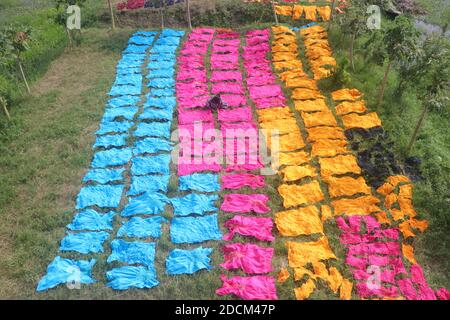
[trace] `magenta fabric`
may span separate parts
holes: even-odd
[[[242,75],[240,72],[236,71],[213,71],[210,78],[211,82],[218,82],[231,81],[242,82]]]
[[[275,97],[282,95],[282,91],[280,86],[278,85],[265,85],[267,86],[254,87],[250,87],[249,90],[250,97],[253,99],[258,99],[262,98]]]
[[[211,97],[204,95],[206,96],[199,96],[192,98],[178,98],[179,109],[183,109],[202,108],[206,105],[210,98]]]
[[[224,263],[219,265],[225,269],[230,270],[242,269],[246,274],[263,274],[272,272],[271,262],[274,254],[274,249],[272,248],[263,247],[253,244],[247,244],[235,243],[223,246],[222,250],[224,254]]]
[[[277,300],[275,281],[274,277],[268,276],[260,276],[244,277],[236,276],[229,278],[222,274],[221,279],[223,282],[223,286],[216,290],[216,294],[220,295],[224,295],[233,294],[242,299],[247,300]]]
[[[259,175],[247,174],[230,174],[222,176],[222,188],[225,189],[234,189],[232,190],[239,189],[245,187],[249,187],[253,189],[262,188],[266,186],[264,176]]]
[[[213,139],[206,139],[211,137],[216,131],[215,126],[214,128],[214,123],[210,122],[198,122],[196,123],[186,124],[178,126],[178,132],[180,141],[187,140],[203,140],[210,141]]]
[[[254,103],[255,105],[258,109],[262,109],[276,107],[284,107],[286,102],[286,98],[281,96],[279,97],[266,98],[258,99],[254,99]]]
[[[243,95],[244,93],[244,89],[242,85],[238,83],[224,82],[220,82],[218,83],[214,83],[212,86],[212,94],[217,95],[217,94],[226,93],[230,93],[234,94]]]
[[[215,46],[213,45],[212,49],[212,53],[216,54],[221,53],[225,53],[238,54],[239,52],[239,51],[238,47],[230,46]]]
[[[273,223],[272,218],[254,217],[248,217],[237,215],[229,220],[225,222],[225,226],[229,231],[229,233],[223,236],[223,240],[230,241],[236,233],[245,236],[253,237],[259,240],[264,241],[274,241],[274,236],[272,235]]]
[[[238,64],[225,62],[221,61],[212,61],[211,64],[211,68],[214,70],[235,70],[238,68]]]
[[[193,140],[184,140],[179,144],[180,150],[179,154],[180,158],[178,159],[179,163],[190,163],[186,162],[193,157],[208,157],[206,158],[215,157],[218,159],[217,163],[221,163],[223,156],[222,145],[216,141],[209,142]]]
[[[250,107],[242,107],[244,108],[230,109],[222,109],[218,110],[218,120],[222,122],[252,122],[253,118],[253,116],[252,111]]]
[[[446,289],[444,288],[440,288],[440,289],[436,291],[436,295],[439,300],[450,300],[450,292]]]
[[[202,122],[214,122],[214,119],[212,111],[208,110],[201,110],[183,111],[179,110],[178,116],[178,120],[180,124],[189,124],[201,121]]]
[[[239,58],[238,54],[212,54],[211,57],[211,61],[216,62],[223,62],[232,63],[237,65],[239,62]]]
[[[179,176],[191,175],[192,174],[206,171],[219,172],[221,171],[221,166],[217,164],[178,164],[178,172]]]
[[[240,45],[240,41],[239,39],[225,40],[219,39],[214,41],[214,45],[219,46],[228,46],[239,47]]]
[[[221,98],[224,103],[231,107],[237,107],[244,106],[247,104],[247,100],[245,96],[244,95],[226,94],[221,94]]]
[[[243,194],[224,194],[224,200],[221,206],[221,210],[226,212],[239,213],[246,213],[253,212],[263,214],[270,212],[270,208],[267,204],[269,199],[266,195],[260,194],[249,194],[251,195]]]

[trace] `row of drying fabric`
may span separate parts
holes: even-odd
[[[184,0],[126,0],[128,1],[121,2],[117,4],[117,9],[121,11],[122,10],[130,10],[146,8],[155,9],[166,7],[185,2]]]
[[[124,265],[110,270],[106,273],[109,286],[117,290],[125,290],[131,288],[150,288],[159,284],[155,268],[155,259],[157,247],[157,240],[162,236],[162,224],[169,221],[164,217],[160,215],[164,213],[166,205],[171,203],[166,194],[169,187],[172,144],[170,140],[172,122],[176,106],[175,83],[176,54],[182,38],[186,32],[168,29],[164,29],[160,34],[149,52],[146,76],[144,82],[149,90],[140,109],[135,121],[136,125],[133,132],[134,145],[131,149],[132,157],[130,163],[129,175],[131,176],[131,184],[127,191],[128,202],[121,211],[122,224],[116,235],[116,239],[111,242],[112,252],[107,261],[109,263],[116,262]]]
[[[259,136],[251,108],[248,104],[244,82],[245,75],[241,70],[240,59],[241,41],[239,33],[226,31],[218,33],[212,47],[211,66],[211,78],[213,94],[221,95],[225,102],[232,101],[240,101],[239,105],[233,104],[217,111],[217,117],[225,147],[226,173],[222,177],[223,201],[220,208],[224,216],[230,217],[223,225],[229,231],[222,239],[230,243],[238,234],[246,239],[259,241],[255,243],[243,242],[225,244],[222,248],[224,260],[220,267],[233,272],[238,271],[244,272],[245,276],[230,276],[222,275],[223,286],[215,291],[218,295],[233,294],[243,299],[273,300],[277,298],[274,276],[266,275],[272,271],[272,260],[274,253],[274,248],[266,245],[272,243],[274,239],[272,234],[273,222],[270,215],[269,197],[262,192],[262,188],[266,187],[264,176],[256,173],[264,167],[260,158],[259,141]],[[269,37],[268,30],[259,32],[255,32],[253,36]],[[247,52],[243,55],[247,57],[252,53]],[[246,133],[241,137],[238,132]]]
[[[76,205],[77,212],[72,221],[67,227],[70,231],[61,242],[60,251],[64,253],[95,254],[104,252],[104,242],[110,237],[110,233],[113,229],[113,220],[116,215],[116,211],[120,204],[125,183],[124,174],[126,167],[132,156],[132,150],[127,147],[128,131],[133,125],[133,119],[138,110],[137,104],[140,100],[142,89],[142,69],[146,56],[146,52],[153,42],[157,33],[153,32],[137,32],[130,39],[117,66],[117,72],[116,79],[110,93],[111,98],[108,103],[98,131],[96,141],[93,147],[96,151],[92,159],[91,168],[83,179],[84,185],[77,196]],[[47,274],[38,282],[37,291],[43,291],[65,283],[89,284],[96,282],[92,276],[92,269],[97,260],[74,260],[57,256],[47,268]]]

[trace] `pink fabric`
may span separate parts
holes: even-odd
[[[258,99],[262,98],[275,97],[281,96],[283,94],[280,86],[278,85],[265,85],[267,86],[254,87],[250,87],[249,90],[250,97],[253,99]]]
[[[212,94],[217,95],[215,94],[228,93],[243,95],[244,94],[244,90],[242,85],[238,83],[225,82],[222,82],[218,83],[214,83],[212,86]]]
[[[206,96],[199,96],[192,98],[178,98],[178,102],[180,110],[181,109],[190,109],[200,107],[204,107],[207,103],[210,98],[211,97],[204,95]]]
[[[250,107],[243,107],[245,108],[231,109],[222,109],[218,110],[218,117],[219,121],[224,122],[250,122],[253,120],[253,116],[252,111]]]
[[[216,40],[214,41],[214,45],[219,46],[230,46],[239,47],[240,45],[240,40],[238,39],[235,39],[231,40]]]
[[[208,110],[201,110],[183,111],[179,110],[178,114],[178,118],[179,124],[189,124],[194,123],[199,121],[204,122],[214,122],[214,119],[212,111]]]
[[[217,164],[178,164],[178,172],[179,176],[191,175],[191,174],[205,171],[220,172],[221,170],[221,166]]]
[[[220,96],[223,102],[227,104],[228,106],[233,107],[239,107],[247,104],[247,100],[245,96],[244,95],[226,94],[221,94]]]
[[[249,187],[255,189],[265,187],[265,183],[264,176],[259,175],[247,174],[231,174],[222,176],[222,189],[239,189],[245,187]]]
[[[255,171],[264,168],[264,165],[260,163],[255,164],[251,163],[247,163],[249,164],[241,164],[227,165],[225,169],[226,172],[243,171]]]
[[[205,122],[196,122],[198,123],[179,125],[178,128],[178,132],[180,141],[185,140],[203,140],[211,136],[215,131],[214,123],[209,122],[203,123]],[[211,139],[207,139],[207,141],[211,141]]]
[[[450,292],[446,289],[444,288],[440,288],[440,289],[436,291],[436,295],[439,300],[450,300]]]
[[[212,62],[225,62],[229,63],[238,64],[239,62],[239,58],[238,54],[212,54],[210,59],[211,59]]]
[[[217,39],[223,39],[238,38],[240,36],[239,33],[235,32],[224,32],[222,33],[218,33],[216,36]]]
[[[239,52],[239,51],[238,47],[230,46],[217,46],[213,45],[212,49],[212,53],[216,54],[221,53],[225,53],[238,54]]]
[[[211,82],[216,82],[233,81],[242,82],[242,75],[240,72],[236,71],[213,71],[210,78]]]
[[[186,160],[194,157],[203,157],[207,156],[210,157],[214,156],[218,158],[218,163],[221,163],[220,159],[222,158],[222,146],[216,141],[209,142],[192,140],[184,140],[179,143],[180,150],[179,157],[179,163],[190,163]]]
[[[220,266],[228,270],[232,270],[241,269],[248,274],[262,274],[272,272],[271,262],[273,257],[274,252],[273,248],[262,247],[252,244],[246,244],[236,243],[223,246],[222,250],[224,254],[224,263],[220,264]]]
[[[238,63],[232,63],[220,61],[211,61],[211,68],[214,70],[236,70],[238,67]]]
[[[353,256],[347,256],[346,261],[346,263],[350,266],[354,267],[358,269],[365,269],[367,264],[367,260],[364,258],[360,258]]]
[[[264,76],[262,76],[254,77],[255,76],[249,77],[247,79],[247,85],[250,87],[255,86],[259,86],[266,85],[274,83],[276,79],[275,80],[274,76],[268,75]]]
[[[394,298],[399,296],[399,291],[397,287],[393,286],[389,287],[381,286],[381,288],[369,288],[366,282],[365,281],[356,284],[356,289],[359,295],[364,298],[369,298],[375,296],[387,297],[391,297]]]
[[[258,109],[262,109],[276,107],[284,107],[285,105],[286,99],[283,95],[279,97],[266,98],[258,99],[254,99],[254,103],[255,105]]]
[[[268,276],[262,276],[242,277],[236,276],[228,279],[225,275],[222,275],[221,278],[223,282],[223,286],[216,290],[216,294],[220,295],[224,295],[233,294],[242,299],[247,300],[277,300],[275,281],[274,277]]]
[[[220,208],[222,211],[236,213],[246,213],[253,212],[262,214],[270,212],[270,208],[267,204],[269,199],[266,195],[260,194],[249,194],[251,195],[243,194],[224,194],[224,200]]]
[[[223,240],[230,241],[236,233],[245,236],[253,237],[259,240],[264,241],[274,241],[275,237],[272,235],[273,223],[272,218],[253,217],[248,217],[237,215],[231,219],[225,222],[224,226],[229,230],[229,233],[223,236]]]

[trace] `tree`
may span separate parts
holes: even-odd
[[[68,16],[67,11],[67,7],[71,5],[76,5],[80,7],[80,8],[84,6],[86,0],[54,0],[55,2],[55,6],[58,13],[55,18],[55,22],[58,24],[62,25],[66,29],[67,37],[68,35],[69,44],[72,48],[73,44],[73,38],[72,31],[67,28],[67,20]]]
[[[411,60],[416,55],[417,49],[417,41],[420,33],[418,32],[409,18],[403,15],[397,17],[391,26],[387,29],[383,39],[386,49],[387,59],[387,63],[383,79],[380,85],[377,103],[376,104],[376,108],[378,109],[383,99],[389,74],[394,63],[397,62],[403,62]]]

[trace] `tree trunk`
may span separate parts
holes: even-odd
[[[272,0],[271,3],[274,14],[275,22],[277,26],[279,23],[277,13],[276,13],[274,1]]]
[[[350,59],[350,64],[352,68],[353,71],[355,71],[354,60],[354,45],[356,37],[356,35],[354,32],[351,37],[350,48],[350,53],[349,51]]]
[[[27,89],[28,93],[31,94],[31,91],[27,80],[23,69],[22,64],[20,60],[21,59],[18,59],[18,63],[21,73],[22,77]]]
[[[164,16],[163,7],[160,8],[161,22],[161,29],[164,29]]]
[[[186,0],[186,6],[187,14],[188,26],[191,30],[192,28],[191,17],[190,8],[190,4],[189,0]]]
[[[0,104],[2,104],[3,108],[3,109],[8,120],[9,121],[11,121],[11,118],[9,112],[7,108],[6,100],[0,97]]]
[[[384,97],[386,87],[389,73],[391,69],[392,65],[392,61],[389,61],[389,62],[386,68],[385,73],[380,89],[379,94],[376,105],[376,110],[378,110]]]
[[[334,14],[335,10],[336,0],[333,0],[331,6],[331,12],[330,21],[329,19],[327,30],[329,31],[331,28],[332,22],[334,19]]]
[[[113,6],[112,5],[111,0],[108,0],[108,3],[111,17],[112,29],[114,30],[116,28],[115,23],[115,19],[113,10]]]
[[[418,122],[416,125],[416,126],[410,141],[408,145],[407,151],[406,155],[409,156],[412,149],[415,143],[419,132],[422,126],[428,110],[428,104],[426,104],[422,112]]]

